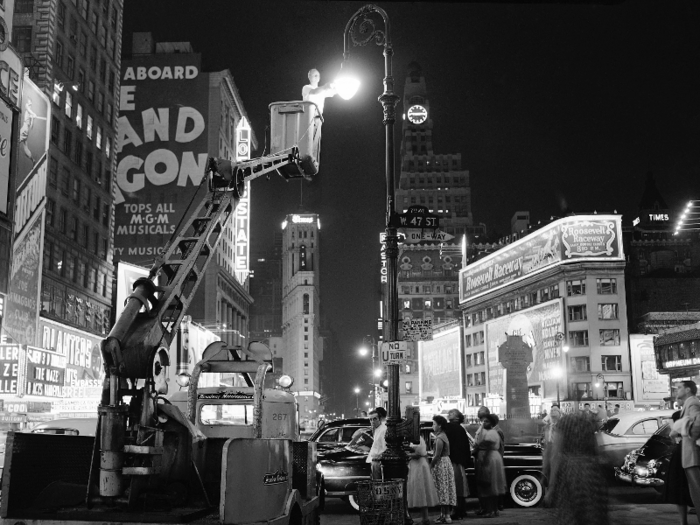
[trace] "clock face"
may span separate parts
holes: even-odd
[[[407,113],[407,117],[411,123],[416,124],[421,124],[427,120],[427,109],[420,105],[415,105],[410,107]]]

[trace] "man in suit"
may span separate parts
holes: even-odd
[[[688,418],[687,434],[682,436],[682,465],[685,471],[689,487],[690,494],[695,508],[700,508],[700,447],[697,446],[696,441],[700,436],[700,401],[696,396],[698,387],[694,381],[682,381],[675,386],[676,398],[682,405],[681,418]],[[697,520],[700,524],[700,514]]]

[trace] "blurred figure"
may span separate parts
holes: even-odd
[[[693,505],[685,472],[682,465],[682,444],[680,434],[673,438],[677,443],[670,458],[667,472],[662,490],[662,502],[676,505],[680,518],[679,525],[688,525],[688,507]],[[677,411],[672,415],[673,423],[677,422],[680,417],[681,412]]]
[[[411,445],[413,452],[407,455],[410,459],[408,468],[407,489],[407,503],[409,508],[420,508],[422,519],[420,525],[430,525],[428,512],[429,508],[439,505],[439,498],[435,484],[427,458],[427,447],[424,440],[421,436],[419,445]]]
[[[555,434],[557,425],[561,418],[562,414],[558,404],[553,403],[549,413],[543,420],[545,425],[542,443],[543,455],[543,472],[546,478],[550,480],[551,470],[551,461],[553,449],[554,434]]]
[[[607,481],[599,461],[598,452],[590,415],[581,412],[562,416],[558,423],[554,437],[551,461],[551,477],[547,494],[548,505],[555,507],[555,523],[570,525],[609,525]]]
[[[435,445],[434,454],[431,463],[432,472],[438,494],[441,511],[440,517],[435,520],[435,523],[452,523],[451,514],[451,508],[456,505],[456,492],[454,474],[449,456],[450,452],[450,447],[449,442],[445,434],[444,429],[447,425],[447,421],[443,416],[437,415],[433,417],[433,430],[435,434]]]
[[[470,443],[465,430],[462,425],[465,419],[463,414],[458,409],[451,409],[448,413],[448,422],[444,430],[450,445],[450,458],[454,472],[457,500],[457,504],[451,517],[453,519],[460,519],[466,516],[466,499],[469,495],[466,473],[465,469],[469,467],[471,462],[471,456]]]
[[[483,511],[482,517],[494,517],[499,515],[499,496],[505,494],[506,488],[506,480],[503,459],[500,453],[501,445],[501,438],[495,428],[498,423],[498,416],[489,413],[482,421],[483,430],[476,445],[477,450],[475,463],[477,488]]]
[[[481,406],[477,412],[477,416],[481,422],[480,426],[477,430],[475,436],[475,442],[477,446],[480,443],[484,430],[483,422],[486,417],[490,415],[489,407]],[[505,452],[505,436],[503,431],[498,425],[498,419],[496,416],[496,424],[493,428],[498,434],[500,438],[500,443],[499,452],[502,459]],[[476,512],[477,517],[488,513],[480,495],[477,495],[479,501],[480,507]],[[501,495],[498,499],[498,510],[503,510],[503,498]],[[476,446],[472,452],[473,456],[476,456],[478,449]],[[478,475],[477,471],[478,467],[475,462],[475,474]]]
[[[681,437],[681,453],[682,465],[685,472],[691,498],[696,509],[700,508],[700,448],[697,443],[700,436],[700,401],[696,396],[698,387],[694,381],[682,381],[676,385],[676,401],[682,405],[680,418],[673,426],[671,437]],[[700,513],[697,520],[700,524]]]

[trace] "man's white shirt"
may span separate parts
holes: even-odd
[[[371,448],[368,454],[366,462],[371,463],[373,459],[379,459],[380,455],[386,450],[385,434],[386,430],[386,424],[383,420],[374,432],[373,438],[374,440]]]

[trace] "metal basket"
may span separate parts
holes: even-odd
[[[393,480],[391,481],[365,481],[357,483],[360,518],[361,525],[404,525],[404,480]]]

